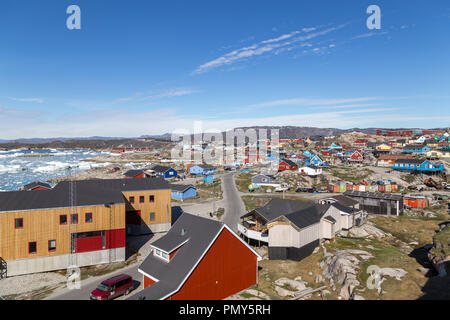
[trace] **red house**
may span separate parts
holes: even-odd
[[[49,184],[37,181],[29,184],[25,185],[20,189],[23,191],[31,191],[46,190],[50,190],[51,188],[51,186]]]
[[[144,178],[145,176],[143,170],[128,170],[128,171],[124,173],[125,178],[134,178],[132,179],[140,178]]]
[[[262,258],[224,223],[186,213],[183,213],[165,236],[152,243],[152,249],[149,255],[139,267],[138,271],[143,275],[144,289],[129,299],[136,300],[215,300],[223,299],[256,284],[258,280],[258,262]]]
[[[298,169],[298,165],[292,161],[287,159],[285,159],[279,163],[279,169],[277,170],[281,171],[290,170],[294,170]]]
[[[357,151],[354,151],[350,158],[350,161],[357,162],[361,162],[365,159],[364,158],[360,151],[359,150],[355,150]]]

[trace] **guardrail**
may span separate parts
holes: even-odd
[[[238,224],[238,231],[242,234],[251,239],[266,242],[268,242],[268,235],[260,232],[249,229],[240,224]]]

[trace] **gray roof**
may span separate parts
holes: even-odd
[[[318,223],[322,217],[332,205],[328,204],[314,204],[314,205],[292,213],[285,215],[284,216],[296,226],[299,228],[304,228],[314,224]]]
[[[326,216],[324,219],[329,221],[333,223],[336,223],[336,220],[331,216]]]
[[[279,162],[284,162],[290,166],[296,166],[298,165],[294,162],[288,159],[284,159]]]
[[[340,204],[346,207],[352,207],[357,204],[359,202],[351,198],[344,195],[337,195],[330,198],[334,199]]]
[[[403,200],[403,196],[401,195],[400,195],[385,193],[365,192],[357,191],[347,191],[343,194],[350,197],[359,197],[376,199],[391,200],[400,201],[398,200]]]
[[[345,206],[338,202],[331,204],[332,206],[336,208],[340,211],[350,214],[352,214],[354,212],[353,208],[351,208],[347,206]],[[351,200],[356,202],[356,203],[358,202],[352,199]]]
[[[73,181],[74,201],[73,206],[92,206],[97,205],[125,203],[125,199],[121,192],[132,191],[147,190],[170,189],[170,185],[162,178],[147,178],[145,179],[104,179]],[[52,190],[28,191],[0,192],[0,212],[58,208],[71,207],[70,194],[70,181],[64,181],[57,184]]]
[[[126,176],[129,177],[134,177],[144,172],[142,171],[144,170],[136,170],[132,169],[134,170],[129,170],[123,174]]]
[[[170,188],[173,190],[183,192],[188,189],[192,187],[192,188],[196,188],[191,184],[187,185],[181,184],[170,184]]]
[[[152,170],[156,172],[164,173],[170,170],[171,169],[173,168],[170,167],[158,165],[156,165],[151,168],[151,170]]]
[[[281,216],[313,206],[315,202],[309,201],[305,201],[291,200],[276,198],[272,198],[270,202],[263,207],[255,209],[255,210],[246,214],[241,217],[243,217],[252,213],[253,212],[257,213],[264,218],[267,222],[275,219]]]
[[[42,182],[38,181],[34,182],[27,184],[22,187],[22,190],[27,191],[34,189],[32,188],[40,187],[44,187],[50,189],[51,189],[51,186],[47,183]]]
[[[395,161],[394,164],[397,163],[402,163],[415,164],[419,164],[419,165],[423,163],[426,160],[418,159],[399,159]]]
[[[169,262],[166,262],[152,254],[147,257],[139,267],[140,270],[159,280],[158,282],[148,287],[139,293],[129,298],[132,300],[139,300],[139,296],[143,296],[147,300],[152,300],[161,299],[178,289],[183,283],[202,256],[207,250],[209,246],[222,229],[224,223],[213,220],[196,216],[188,213],[183,213],[168,232],[165,236],[151,244],[161,249],[169,252],[187,240],[189,240],[179,248],[177,252]],[[185,229],[185,234],[181,235],[181,229]]]

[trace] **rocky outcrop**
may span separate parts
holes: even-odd
[[[297,295],[303,291],[309,289],[306,282],[301,280],[301,277],[296,277],[294,280],[286,278],[280,278],[275,281],[275,290],[279,296],[283,297],[290,296],[294,297],[293,296]]]
[[[428,253],[428,257],[434,267],[441,277],[443,277],[450,273],[450,226],[447,226],[433,236],[433,246]]]
[[[391,236],[391,234],[385,232],[374,226],[372,222],[368,221],[366,223],[361,226],[357,227],[354,227],[349,230],[349,235],[351,236],[365,238],[375,238],[379,239]]]
[[[325,253],[324,258],[320,263],[324,276],[329,282],[332,289],[340,295],[344,299],[354,299],[357,297],[354,293],[355,288],[362,284],[358,281],[358,275],[360,271],[360,265],[362,261],[366,261],[374,257],[373,255],[363,250],[341,250],[333,254],[329,253]],[[375,289],[377,289],[379,293],[382,293],[381,284],[389,277],[390,277],[400,280],[408,273],[404,270],[399,268],[379,268],[375,266],[377,271],[377,279]],[[338,291],[338,285],[340,285],[340,289]],[[357,296],[359,300],[361,297]]]
[[[357,279],[357,275],[359,271],[361,261],[370,259],[374,256],[366,251],[360,250],[343,250],[335,253],[336,254],[327,253],[324,255],[324,259],[320,262],[320,265],[323,270],[324,277],[329,281],[330,285],[334,291],[337,291],[336,283],[342,286],[338,294],[345,299],[350,299],[355,288],[361,284]]]

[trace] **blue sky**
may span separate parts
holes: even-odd
[[[447,127],[450,123],[450,44],[448,32],[450,28],[450,4],[446,1],[362,1],[358,0],[334,1],[157,1],[45,0],[37,1],[5,0],[0,2],[0,139],[12,139],[25,137],[136,136],[186,130],[191,132],[195,125],[201,125],[203,130],[224,130],[239,126],[264,125],[290,125],[345,128],[360,127]],[[67,30],[66,25],[66,8],[73,3],[81,8],[81,30]],[[381,8],[381,30],[368,30],[366,8],[373,3]]]

